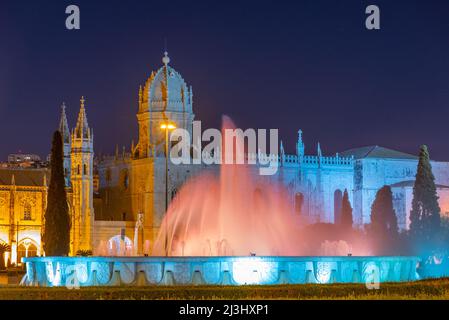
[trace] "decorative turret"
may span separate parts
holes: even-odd
[[[135,149],[135,145],[134,138],[131,143],[131,155],[132,159],[134,157]]]
[[[70,132],[66,115],[66,107],[64,101],[61,106],[61,114],[59,126],[59,130],[61,134],[62,138],[64,144],[70,144]]]
[[[76,139],[82,139],[91,140],[93,137],[91,130],[89,129],[84,103],[85,105],[85,100],[82,96],[80,100],[81,104],[80,109],[76,126],[74,133]]]
[[[285,152],[283,144],[283,142],[281,139],[280,144],[280,154],[281,164],[283,165],[285,161]]]
[[[142,90],[142,86],[140,85],[139,87],[138,98],[139,96],[138,101],[138,105],[140,111],[142,108],[143,101],[142,96],[143,91]]]
[[[298,158],[302,158],[304,155],[305,150],[305,146],[302,139],[302,132],[301,128],[298,132],[298,138],[296,147],[296,151]]]
[[[61,134],[63,143],[63,161],[65,181],[65,185],[68,187],[70,186],[71,172],[71,137],[67,119],[66,114],[66,107],[64,101],[61,107],[61,114],[59,126],[59,130]]]

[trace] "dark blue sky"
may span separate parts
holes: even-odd
[[[194,89],[194,112],[206,126],[218,126],[222,114],[230,115],[239,127],[278,128],[288,152],[293,152],[298,128],[303,128],[307,154],[315,151],[319,140],[325,154],[365,145],[376,144],[416,154],[420,144],[428,143],[432,158],[449,161],[449,1],[363,1],[359,0],[263,1],[98,1],[23,1],[1,0],[0,9],[0,158],[19,150],[45,155],[49,152],[51,135],[57,124],[62,100],[67,103],[70,128],[74,127],[81,94],[86,96],[89,122],[94,129],[96,152],[113,152],[116,143],[129,146],[131,139],[137,137],[136,117],[138,85],[143,83],[152,71],[160,68],[165,37],[173,66]],[[81,8],[81,31],[65,30],[65,6],[76,3]],[[381,31],[368,31],[365,27],[365,7],[370,4],[379,5],[381,12]]]

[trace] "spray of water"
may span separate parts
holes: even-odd
[[[267,181],[259,181],[255,168],[240,164],[221,164],[219,176],[206,173],[190,180],[183,186],[170,206],[162,223],[161,228],[153,249],[153,255],[160,256],[224,256],[257,254],[258,255],[301,255],[298,220],[294,214],[286,191],[282,185]],[[223,130],[235,128],[231,120],[227,117],[223,117]],[[234,145],[234,155],[245,150],[236,150]],[[231,141],[223,141],[223,151],[224,145]]]

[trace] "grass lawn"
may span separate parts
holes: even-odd
[[[65,288],[12,287],[0,287],[0,299],[46,299],[67,300],[128,299],[237,299],[449,299],[449,278],[434,280],[428,280],[405,283],[382,283],[379,290],[368,290],[364,284],[299,285],[263,286],[245,286],[233,287],[211,286],[190,286],[168,287],[157,286],[145,287],[92,287],[69,290]]]

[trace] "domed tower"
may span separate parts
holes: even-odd
[[[156,72],[152,72],[144,86],[139,88],[139,109],[137,115],[139,130],[139,142],[136,148],[135,156],[139,158],[145,158],[164,153],[165,134],[161,127],[162,124],[168,122],[175,124],[177,128],[183,128],[187,130],[191,133],[194,116],[192,106],[192,88],[188,86],[180,74],[169,65],[170,59],[166,51],[163,58],[163,66]]]

